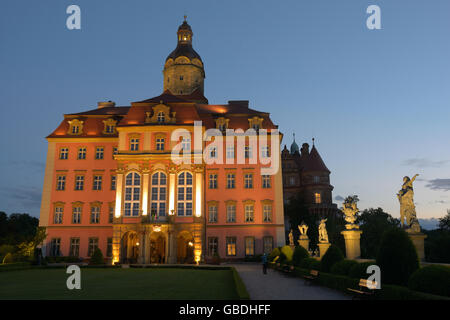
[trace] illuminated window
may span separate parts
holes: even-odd
[[[245,237],[245,255],[248,256],[252,256],[254,255],[255,247],[255,241],[254,237]]]
[[[236,205],[234,204],[228,204],[226,208],[226,214],[227,218],[226,221],[230,223],[235,222],[236,222]]]
[[[137,138],[131,138],[130,141],[130,150],[133,151],[138,151],[139,149],[139,139]]]
[[[78,150],[77,159],[80,160],[86,159],[86,147],[80,147]]]
[[[218,185],[218,175],[216,174],[210,174],[209,177],[209,189],[217,189]]]
[[[93,182],[93,190],[101,190],[102,188],[102,176],[100,175],[94,175]]]
[[[69,149],[66,147],[64,147],[60,149],[60,152],[59,159],[63,160],[67,160],[68,158],[68,153]]]
[[[262,188],[271,188],[271,176],[269,175],[262,175]]]
[[[234,189],[235,187],[235,175],[234,173],[230,173],[228,174],[227,175],[227,189]]]
[[[177,215],[182,216],[192,216],[193,200],[193,185],[192,174],[188,172],[181,172],[178,177],[178,188]]]
[[[54,216],[54,224],[62,224],[63,220],[63,207],[61,206],[57,206],[55,207]]]
[[[263,222],[271,222],[272,220],[272,205],[270,204],[264,204],[263,207]]]
[[[118,153],[118,148],[117,147],[113,147],[113,149],[112,156],[114,160],[114,155],[117,155]]]
[[[56,190],[61,191],[65,190],[65,188],[66,176],[64,175],[58,175],[57,178],[57,185]]]
[[[89,238],[88,255],[90,257],[98,246],[98,238]]]
[[[75,179],[75,190],[78,191],[83,190],[84,188],[84,176],[80,175],[77,175]]]
[[[136,173],[129,173],[126,177],[125,189],[124,212],[124,216],[138,216],[140,207],[140,175]]]
[[[96,148],[95,159],[99,160],[104,158],[104,148],[102,147],[98,147]]]
[[[165,139],[160,137],[156,139],[156,150],[159,151],[163,151],[164,149]]]
[[[269,254],[272,252],[273,248],[273,237],[269,236],[265,236],[264,238],[263,236],[263,247],[264,253]]]
[[[212,223],[216,223],[218,218],[217,213],[218,213],[217,209],[217,205],[211,205],[209,206],[208,217],[209,217],[208,222]]]
[[[72,223],[75,224],[80,224],[81,222],[81,217],[82,207],[80,206],[74,206],[72,210]]]
[[[321,202],[321,194],[319,193],[315,193],[315,202],[316,204],[320,204]]]
[[[252,204],[246,204],[244,208],[245,214],[245,222],[253,222],[254,220],[254,205]]]
[[[96,205],[95,205],[91,207],[91,211],[90,222],[92,224],[98,224],[100,221],[100,206]]]
[[[249,173],[248,173],[244,175],[244,188],[249,189],[253,188],[253,174]]]
[[[70,250],[69,255],[73,257],[78,257],[79,255],[80,242],[80,238],[70,238]]]
[[[226,237],[226,252],[227,256],[235,256],[236,254],[236,237]]]
[[[154,214],[158,216],[165,216],[166,214],[167,184],[167,177],[165,173],[161,172],[157,172],[152,175],[151,199],[151,214]]]
[[[209,237],[208,240],[208,250],[209,256],[214,256],[218,251],[218,238],[216,237]]]

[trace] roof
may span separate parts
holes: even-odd
[[[166,61],[171,58],[175,60],[176,58],[181,56],[185,56],[191,60],[195,58],[199,59],[201,62],[202,60],[200,56],[193,48],[191,44],[185,43],[178,43],[177,47],[170,53],[166,59]]]
[[[321,171],[330,173],[329,169],[326,166],[317,150],[314,144],[309,155],[305,162],[304,167],[304,171]]]

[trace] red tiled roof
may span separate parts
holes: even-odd
[[[313,146],[309,155],[305,162],[304,168],[304,171],[311,171],[309,172],[318,171],[322,171],[330,173],[329,169],[326,166],[317,150],[315,146]]]

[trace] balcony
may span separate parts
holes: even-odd
[[[141,218],[141,223],[144,224],[153,224],[166,223],[169,221],[167,216],[157,216],[147,215],[143,215]]]

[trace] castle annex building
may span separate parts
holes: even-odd
[[[243,145],[223,139],[223,154],[208,146],[212,141],[201,141],[201,147],[213,157],[224,157],[222,164],[205,162],[192,139],[184,135],[173,141],[173,131],[181,129],[192,134],[201,120],[201,132],[214,128],[223,132],[228,129],[254,129],[257,136],[260,129],[277,129],[267,113],[250,109],[248,101],[231,101],[222,105],[209,104],[204,95],[205,70],[201,57],[192,47],[193,31],[185,20],[177,31],[177,47],[166,58],[163,70],[164,80],[162,95],[140,101],[132,102],[130,106],[116,106],[114,102],[101,102],[91,110],[64,115],[64,119],[47,138],[48,148],[39,225],[46,227],[47,236],[43,250],[47,256],[76,256],[87,259],[98,247],[111,263],[188,263],[210,260],[217,252],[222,259],[237,259],[269,252],[276,246],[284,245],[283,186],[281,168],[273,175],[261,175],[262,164],[249,161],[253,153],[269,154],[271,150],[270,142],[264,150],[255,150],[248,142]],[[172,159],[172,150],[180,145],[194,162],[177,164]],[[235,159],[240,150],[244,153],[246,162],[226,161]],[[277,152],[277,159],[281,164],[281,153]]]

